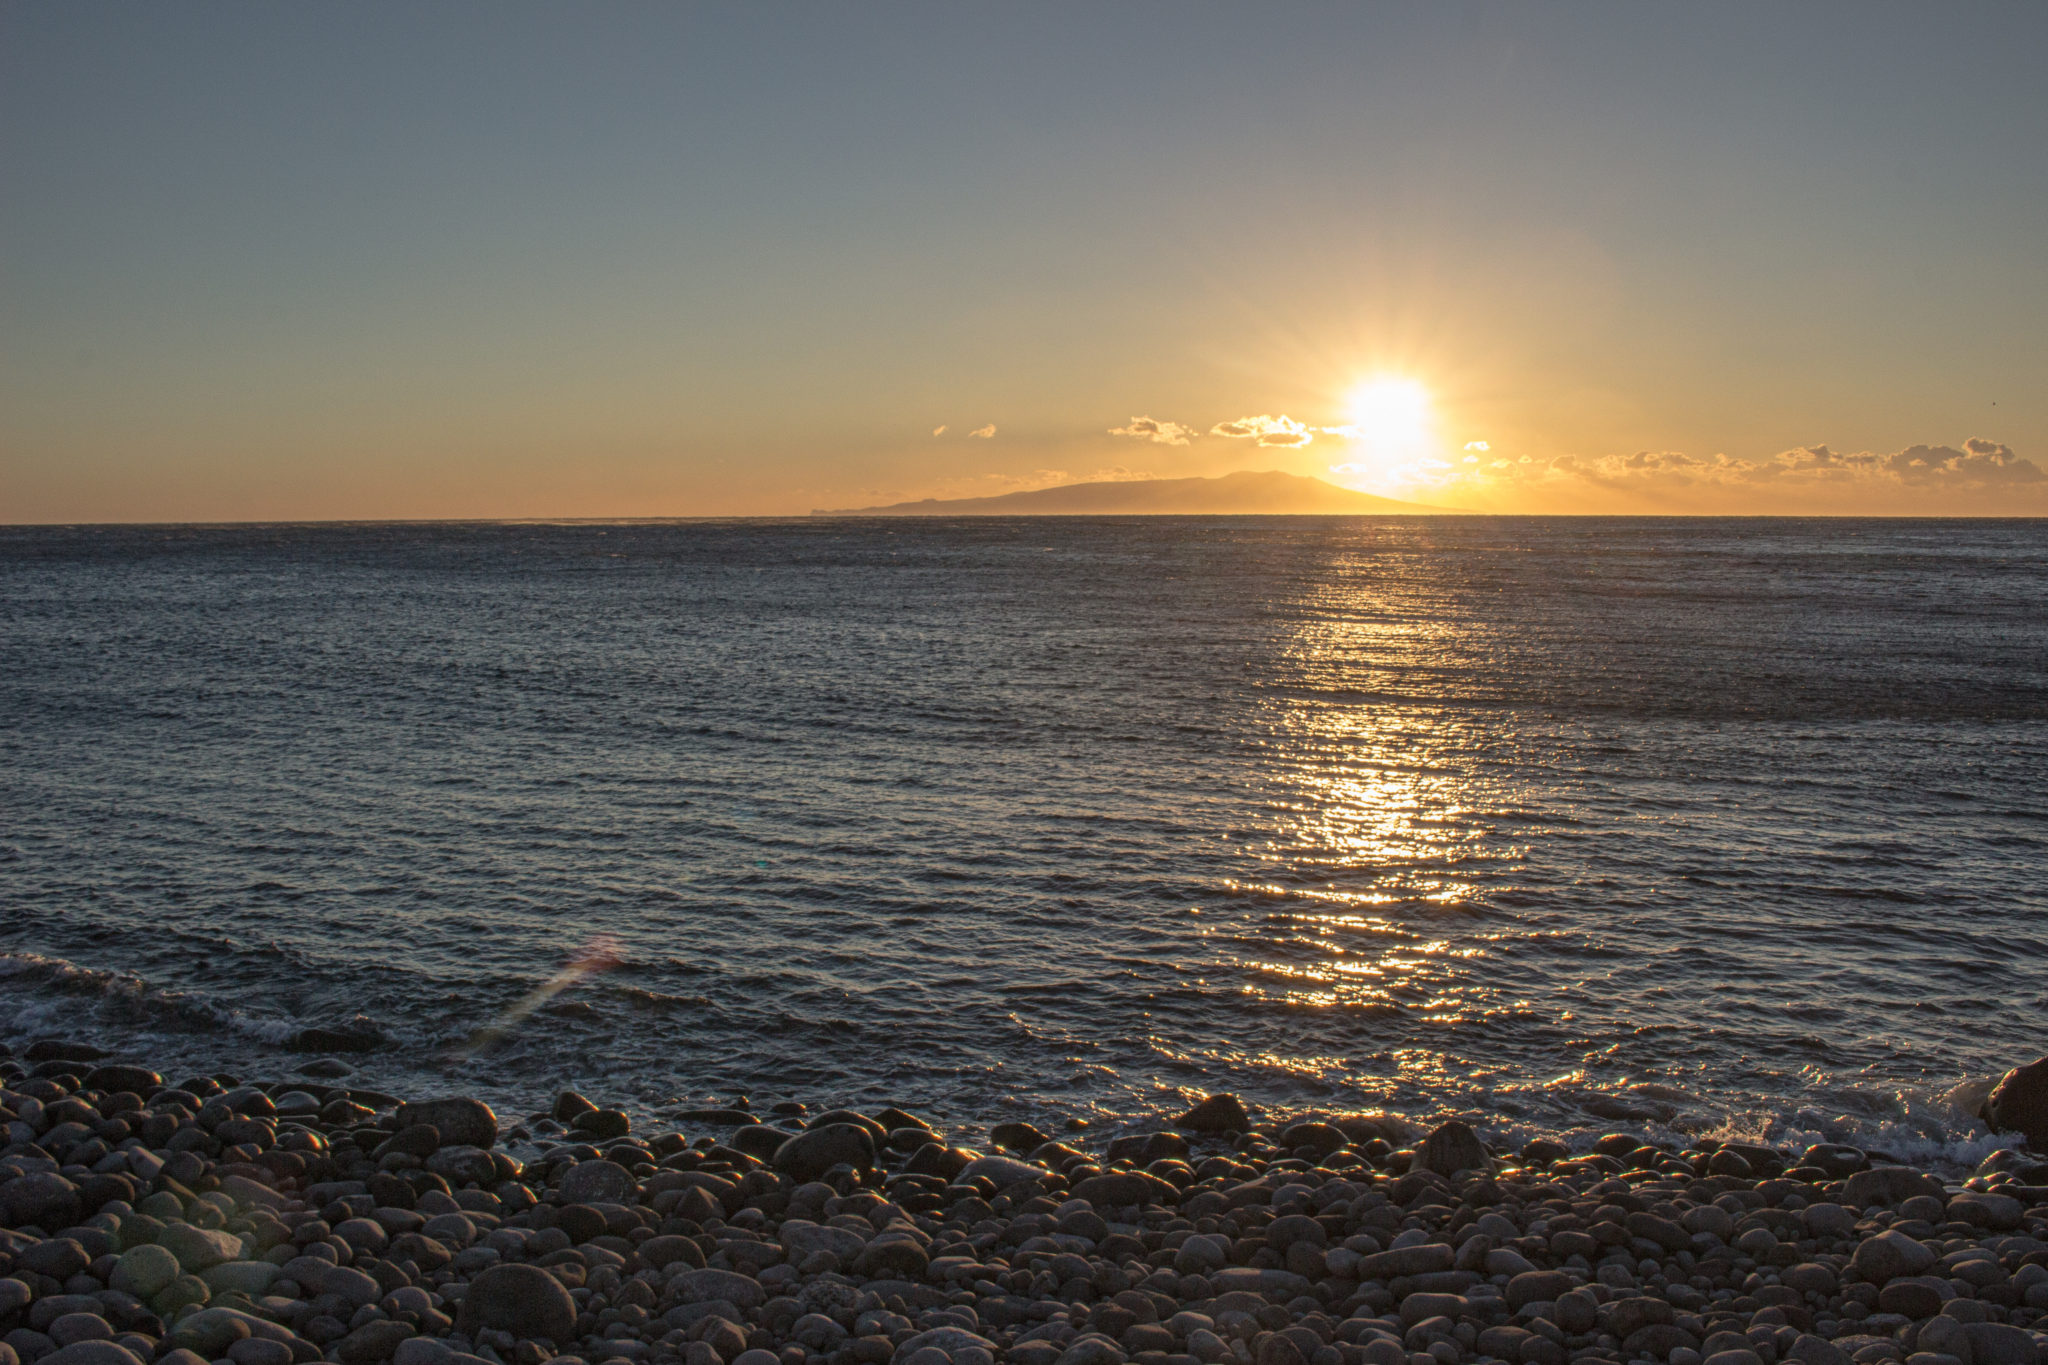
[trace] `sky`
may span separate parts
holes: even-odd
[[[26,3],[0,2],[0,522],[769,515],[1121,478],[1278,469],[1445,507],[1510,512],[2048,514],[2048,8],[2038,4],[1099,4],[522,4]]]

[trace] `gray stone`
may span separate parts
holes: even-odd
[[[13,1227],[33,1225],[50,1231],[76,1223],[80,1211],[78,1189],[70,1180],[54,1172],[45,1171],[19,1176],[0,1185],[0,1211],[7,1225]]]
[[[1797,1338],[1789,1354],[1789,1359],[1797,1361],[1804,1365],[1850,1365],[1849,1356],[1832,1342],[1810,1333],[1803,1333]]]
[[[254,1298],[267,1292],[271,1284],[279,1276],[279,1267],[267,1261],[237,1260],[220,1263],[200,1273],[200,1277],[213,1294],[238,1293]]]
[[[371,1365],[375,1362],[389,1360],[400,1343],[416,1334],[409,1324],[396,1321],[371,1321],[348,1333],[333,1349],[335,1357],[344,1365]]]
[[[695,1269],[673,1276],[668,1283],[667,1297],[670,1302],[684,1304],[724,1300],[743,1310],[758,1309],[767,1297],[758,1280],[735,1272],[716,1269]]]
[[[497,1165],[492,1153],[479,1144],[449,1143],[442,1146],[426,1159],[426,1168],[458,1187],[469,1182],[485,1187],[497,1181]]]
[[[157,1244],[170,1252],[184,1271],[196,1274],[212,1267],[242,1257],[243,1246],[240,1238],[226,1231],[210,1230],[184,1223],[170,1223],[158,1234]]]
[[[1384,1280],[1399,1277],[1448,1271],[1454,1267],[1455,1251],[1450,1246],[1438,1243],[1424,1243],[1366,1255],[1361,1258],[1357,1271],[1358,1278]]]
[[[849,1228],[817,1224],[808,1220],[791,1218],[784,1221],[780,1230],[780,1241],[790,1262],[798,1265],[810,1255],[822,1251],[836,1256],[843,1266],[850,1266],[867,1244],[867,1239]]]
[[[1895,1230],[1888,1230],[1860,1242],[1852,1256],[1851,1265],[1863,1278],[1881,1286],[1894,1278],[1924,1274],[1936,1261],[1936,1254],[1923,1244]]]
[[[294,1353],[291,1347],[284,1342],[258,1337],[251,1337],[231,1344],[227,1351],[227,1358],[236,1365],[292,1365]]]
[[[998,1348],[987,1338],[958,1327],[945,1326],[921,1332],[908,1338],[895,1349],[894,1358],[901,1361],[921,1349],[935,1348],[946,1353],[949,1357],[963,1348],[973,1347],[993,1352]]]
[[[1547,1270],[1534,1270],[1515,1275],[1511,1278],[1505,1290],[1506,1299],[1512,1309],[1518,1310],[1532,1302],[1554,1301],[1575,1288],[1570,1276],[1561,1271]]]
[[[636,1182],[631,1173],[622,1166],[609,1160],[581,1161],[572,1166],[563,1177],[560,1188],[561,1201],[566,1204],[619,1203],[635,1190]]]
[[[486,1150],[495,1145],[497,1138],[497,1118],[488,1105],[474,1098],[457,1097],[402,1104],[397,1111],[397,1120],[401,1128],[425,1123],[437,1129],[444,1144],[471,1146]]]
[[[2036,1365],[2038,1354],[2032,1334],[2017,1326],[2001,1323],[1982,1322],[1966,1324],[1965,1333],[1969,1346],[1971,1365]]]
[[[45,1330],[47,1335],[60,1346],[91,1340],[111,1340],[114,1334],[110,1323],[98,1313],[80,1311],[61,1315],[49,1324]]]
[[[1950,1219],[1992,1231],[2007,1232],[2019,1229],[2024,1221],[2025,1207],[2017,1198],[1994,1193],[1966,1192],[1953,1197],[1948,1203],[1947,1212]]]
[[[1874,1167],[1848,1176],[1840,1199],[1850,1208],[1858,1210],[1873,1206],[1894,1207],[1908,1198],[1925,1194],[1944,1200],[1946,1195],[1940,1181],[1924,1172],[1910,1167],[1892,1165]]]
[[[67,1345],[42,1358],[38,1365],[142,1365],[141,1360],[132,1352],[111,1340],[87,1340]]]
[[[907,1235],[897,1236],[884,1235],[872,1240],[855,1258],[852,1268],[856,1274],[873,1279],[922,1278],[929,1264],[929,1254],[919,1242]]]
[[[461,1306],[458,1327],[473,1339],[480,1330],[506,1331],[518,1338],[546,1338],[564,1349],[575,1341],[576,1304],[560,1281],[537,1266],[507,1263],[484,1270],[471,1283]]]

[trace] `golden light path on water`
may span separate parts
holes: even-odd
[[[1201,932],[1215,950],[1214,969],[1239,978],[1245,1008],[1311,1012],[1354,1020],[1355,1050],[1234,1053],[1225,1039],[1197,1049],[1161,1043],[1161,1051],[1323,1081],[1366,1102],[1390,1102],[1399,1092],[1484,1090],[1488,1071],[1455,1061],[1449,1049],[1395,1044],[1397,1033],[1412,1042],[1416,1022],[1428,1029],[1529,1012],[1531,1006],[1487,982],[1484,962],[1504,940],[1527,936],[1528,928],[1496,924],[1474,900],[1481,863],[1495,874],[1524,851],[1500,826],[1515,803],[1477,755],[1472,715],[1446,711],[1415,692],[1472,645],[1458,623],[1376,597],[1357,562],[1340,556],[1329,581],[1306,589],[1296,635],[1284,645],[1274,673],[1286,682],[1267,699],[1260,766],[1269,785],[1264,836],[1246,848],[1271,874],[1226,882],[1230,899],[1268,902],[1257,922],[1212,915]]]

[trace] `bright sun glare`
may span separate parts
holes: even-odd
[[[1416,445],[1426,436],[1429,421],[1430,401],[1427,391],[1415,380],[1397,377],[1382,377],[1366,383],[1353,392],[1349,401],[1350,424],[1359,438],[1382,448],[1400,448]]]

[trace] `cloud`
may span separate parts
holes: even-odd
[[[1764,460],[1744,460],[1722,455],[1703,457],[1668,451],[1557,462],[1560,466],[1606,482],[1657,479],[1687,483],[1764,486],[1952,489],[1970,491],[2048,481],[2048,473],[2002,444],[1972,437],[1960,448],[1918,444],[1893,453],[1839,452],[1824,444],[1794,448]]]
[[[1218,424],[1211,429],[1212,435],[1236,439],[1254,439],[1259,446],[1297,448],[1311,444],[1314,432],[1307,425],[1286,416],[1257,415]]]
[[[1486,452],[1491,450],[1489,442],[1481,440],[1466,443],[1463,448],[1468,451]]]
[[[1800,446],[1760,459],[1659,449],[1612,455],[1541,458],[1472,448],[1390,465],[1335,466],[1334,471],[1373,479],[1376,489],[1425,500],[1556,510],[1692,510],[1747,513],[1785,511],[1911,514],[1928,511],[2037,514],[2048,509],[2048,471],[2001,443],[1974,437],[1958,446],[1920,444],[1889,452],[1845,452],[1824,444]]]
[[[1109,429],[1109,434],[1131,437],[1156,443],[1184,447],[1200,434],[1194,429],[1172,421],[1163,421],[1145,416],[1133,416],[1126,427]]]
[[[948,425],[942,424],[933,429],[932,434],[935,437],[942,436],[948,429]]]
[[[982,427],[972,430],[968,434],[971,438],[990,439],[996,435],[996,426],[991,423]]]

